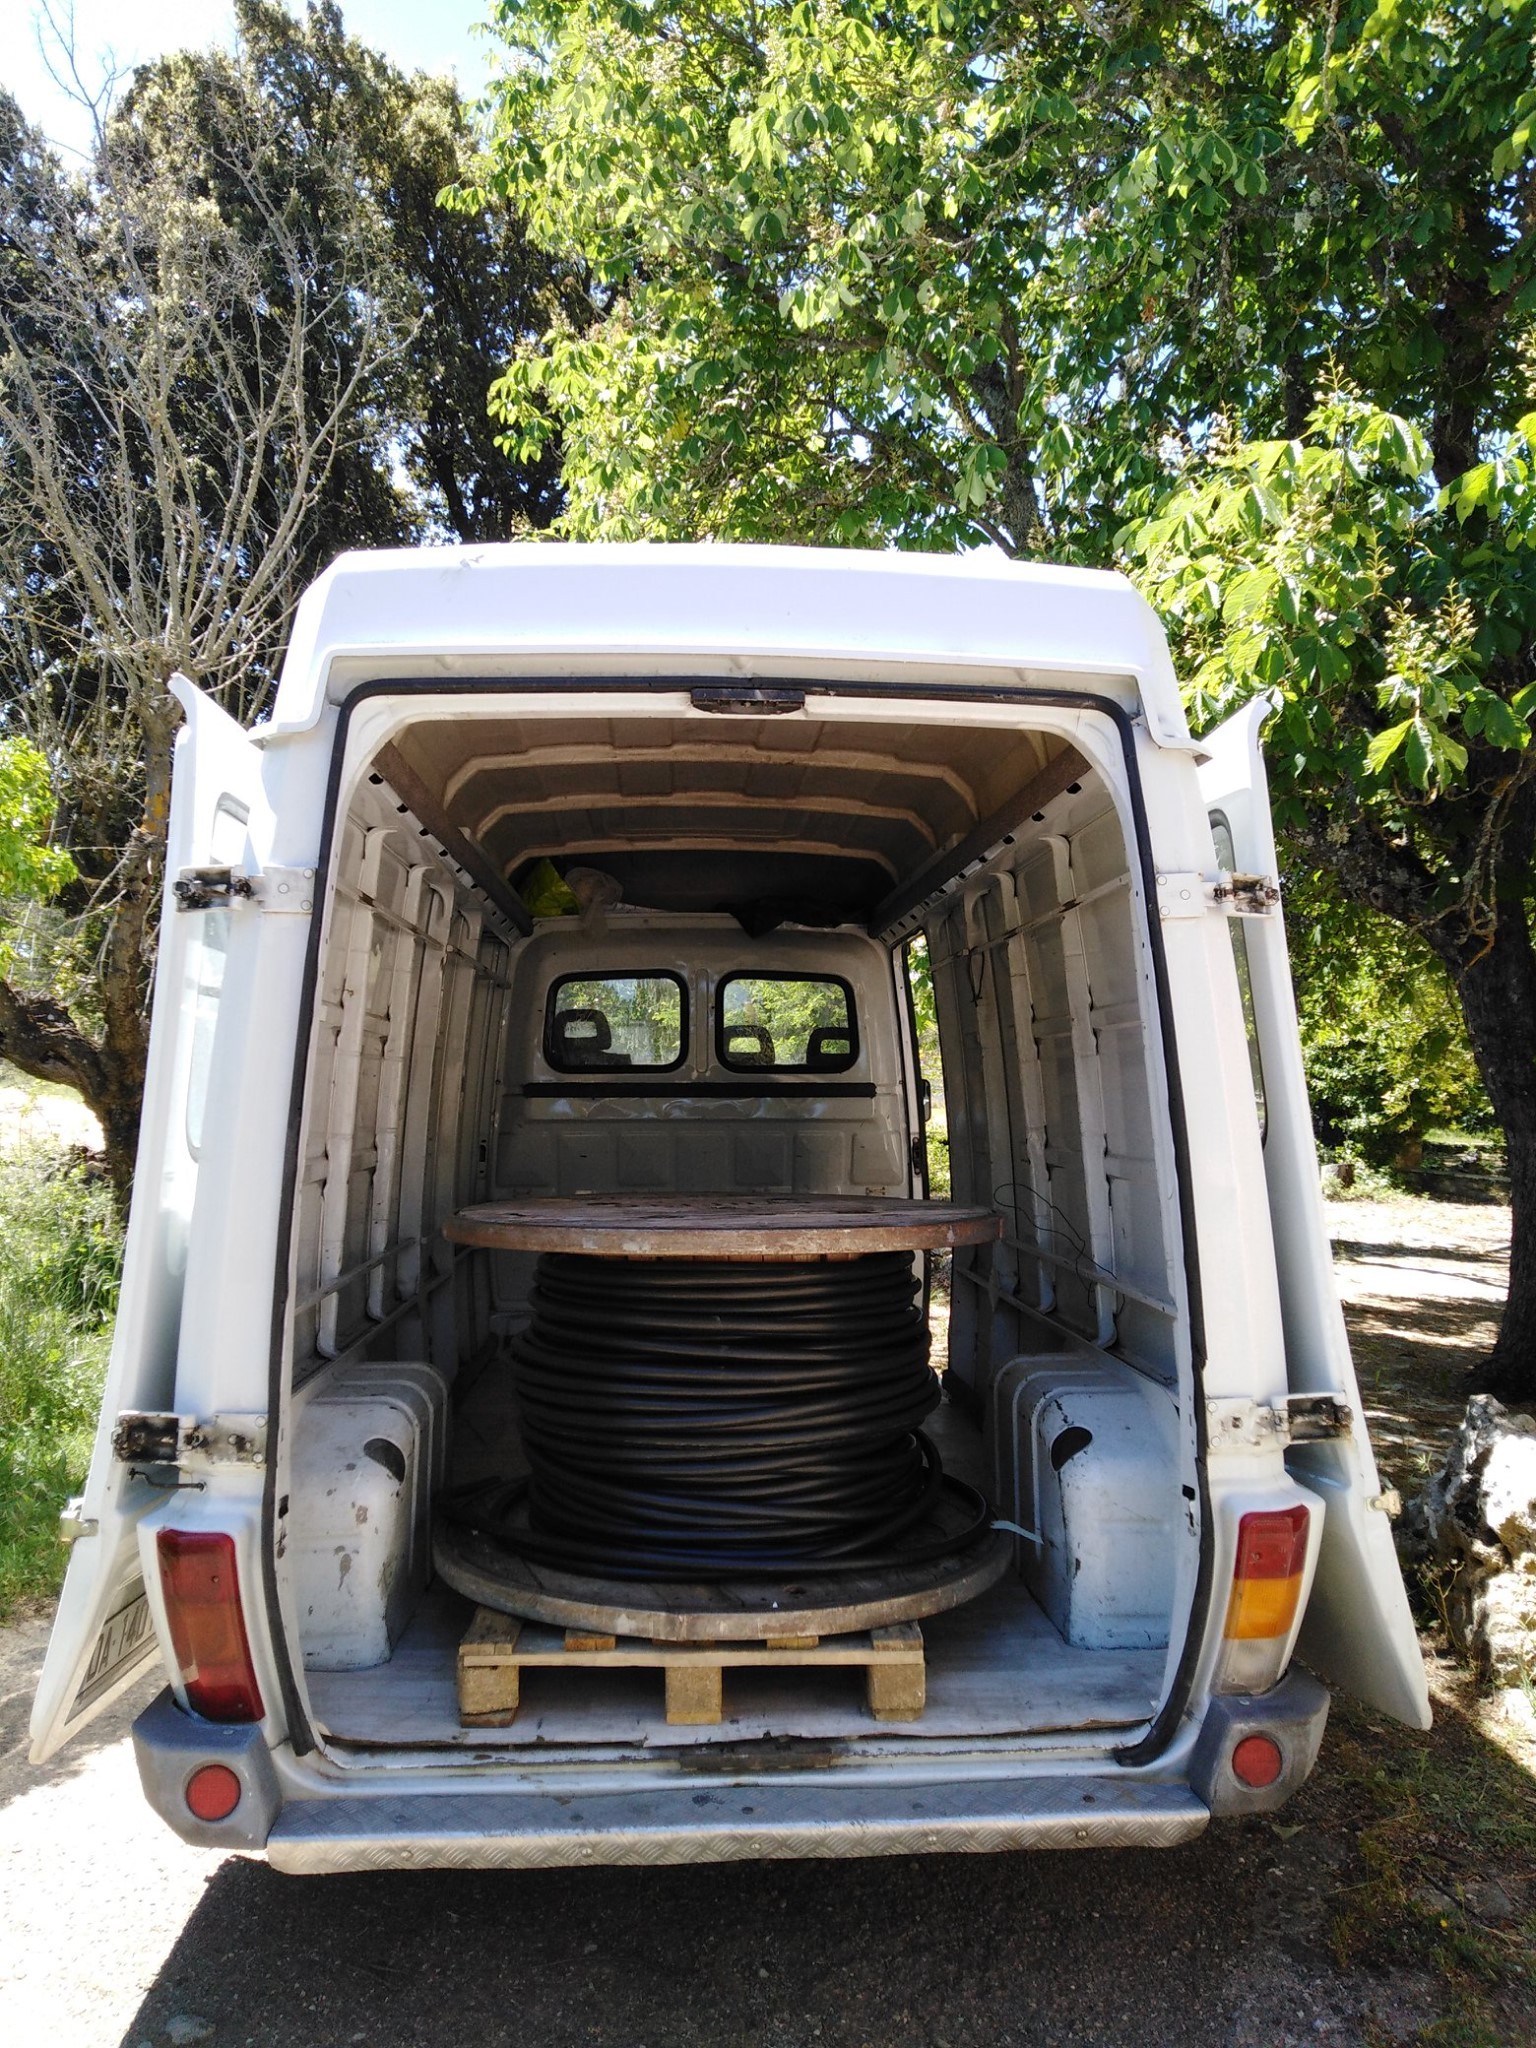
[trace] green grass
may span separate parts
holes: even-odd
[[[55,1591],[66,1559],[56,1531],[62,1502],[82,1486],[88,1465],[116,1301],[122,1242],[109,1191],[71,1158],[38,1146],[0,1155],[0,1620],[24,1602]]]
[[[1485,1925],[1468,1904],[1471,1886],[1492,1875],[1510,1887],[1512,1900],[1527,1894],[1536,1875],[1536,1779],[1478,1729],[1476,1692],[1466,1674],[1443,1669],[1435,1701],[1436,1726],[1426,1735],[1400,1729],[1341,1696],[1335,1696],[1321,1768],[1297,1808],[1353,1838],[1356,1860],[1353,1877],[1335,1897],[1331,1946],[1340,1967],[1408,1965],[1438,1978],[1452,1998],[1451,2012],[1425,2026],[1418,2037],[1424,2048],[1498,2048],[1508,2038],[1497,2012],[1502,1998],[1523,1995],[1522,2010],[1528,2008],[1536,1921],[1524,1914],[1508,1925]]]

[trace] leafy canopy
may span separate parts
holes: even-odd
[[[1010,550],[1106,561],[1129,494],[1163,480],[1224,415],[1238,435],[1301,431],[1320,385],[1340,380],[1437,433],[1437,479],[1472,468],[1488,406],[1506,429],[1528,408],[1523,336],[1536,300],[1529,206],[1533,121],[1533,0],[1341,0],[1331,10],[1279,0],[1237,9],[1209,0],[1129,5],[943,0],[892,9],[849,0],[500,0],[500,31],[511,49],[486,184],[515,198],[544,242],[591,265],[607,310],[596,326],[522,348],[494,393],[510,445],[526,458],[564,429],[571,534],[772,537],[949,547],[991,538]]]
[[[76,877],[75,865],[65,849],[48,843],[55,807],[49,764],[43,752],[21,736],[0,737],[0,898],[31,901],[45,900]]]
[[[1524,417],[1487,462],[1440,491],[1425,436],[1410,422],[1341,392],[1319,404],[1305,437],[1226,446],[1218,436],[1192,475],[1119,536],[1122,548],[1169,628],[1197,729],[1211,726],[1261,687],[1276,705],[1265,747],[1280,787],[1279,820],[1296,828],[1342,789],[1370,809],[1383,833],[1436,866],[1440,905],[1525,880],[1524,876],[1459,871],[1450,841],[1464,827],[1468,780],[1510,779],[1529,748],[1536,694],[1529,656],[1536,611],[1536,486],[1531,465],[1536,413]]]

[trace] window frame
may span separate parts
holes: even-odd
[[[676,1073],[686,1062],[689,1054],[690,990],[683,976],[673,969],[647,967],[630,970],[579,970],[556,975],[546,992],[539,1050],[546,1066],[557,1075],[590,1078],[607,1072],[646,1075]],[[571,984],[609,981],[670,981],[679,993],[679,1049],[675,1059],[665,1064],[632,1064],[627,1068],[605,1069],[599,1066],[567,1066],[555,1057],[553,1027],[560,991]]]
[[[857,1004],[852,983],[844,976],[822,971],[789,971],[747,968],[729,970],[716,978],[711,996],[714,1050],[717,1064],[732,1074],[824,1076],[830,1079],[846,1075],[858,1064],[862,1051]],[[812,1067],[806,1064],[776,1063],[770,1067],[735,1062],[725,1055],[726,1026],[724,997],[728,986],[737,981],[820,982],[842,989],[847,1009],[850,1050],[847,1060],[837,1067]]]

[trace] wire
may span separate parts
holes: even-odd
[[[980,1493],[947,1475],[920,1423],[941,1400],[909,1254],[880,1253],[839,1261],[628,1261],[549,1253],[538,1262],[529,1325],[511,1345],[530,1478],[462,1490],[439,1501],[451,1517],[496,1536],[536,1564],[621,1578],[719,1578],[840,1571],[933,1561],[985,1535],[991,1512]],[[959,1534],[936,1536],[926,1526],[944,1497],[963,1506]]]

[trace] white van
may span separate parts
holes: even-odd
[[[1218,1815],[1274,1807],[1313,1765],[1332,1683],[1413,1726],[1428,1726],[1427,1691],[1335,1294],[1302,1073],[1254,707],[1193,742],[1156,617],[1118,576],[981,559],[744,547],[527,545],[344,556],[303,600],[271,723],[247,733],[184,680],[151,1050],[119,1320],[89,1485],[65,1518],[74,1549],[31,1728],[45,1759],[152,1662],[168,1685],[134,1730],[146,1796],[186,1840],[259,1852],[292,1873],[426,1865],[518,1866],[1182,1842]],[[530,1257],[450,1242],[444,1227],[463,1206],[525,1196],[926,1196],[925,1110],[909,983],[922,946],[936,1001],[954,1197],[1000,1216],[998,1239],[955,1251],[940,1417],[945,1462],[977,1476],[1014,1556],[989,1594],[924,1623],[928,1708],[909,1722],[871,1721],[845,1671],[811,1668],[733,1684],[719,1724],[673,1726],[645,1677],[542,1670],[505,1726],[463,1725],[454,1662],[473,1606],[432,1571],[433,1498],[509,1458],[508,1348],[529,1318]],[[840,990],[835,1058],[732,1057],[731,992],[755,978]],[[608,991],[659,989],[666,1057],[618,1048]]]

